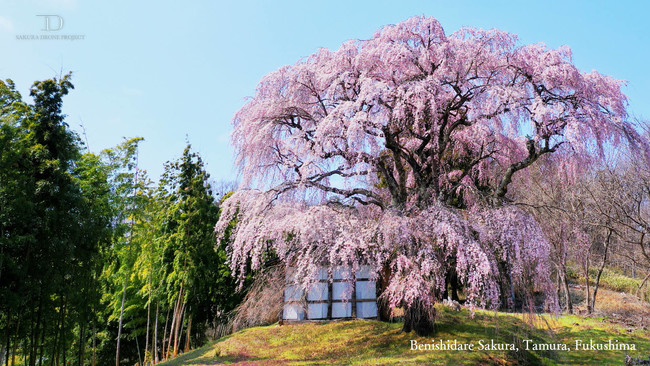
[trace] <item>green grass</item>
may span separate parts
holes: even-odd
[[[650,332],[642,329],[627,329],[619,325],[606,322],[601,318],[587,318],[576,316],[564,316],[558,317],[544,316],[531,319],[525,315],[477,311],[473,318],[467,309],[457,312],[439,306],[435,335],[429,338],[417,337],[414,333],[406,334],[400,332],[401,324],[359,320],[339,322],[277,325],[247,329],[216,341],[161,365],[167,366],[184,365],[213,365],[217,364],[270,365],[378,364],[383,365],[418,364],[437,365],[517,365],[598,365],[623,364],[626,351],[574,351],[576,339],[606,343],[608,339],[616,339],[622,343],[635,343],[637,351],[628,352],[633,356],[647,356],[650,352]],[[419,343],[431,343],[432,338],[475,344],[475,351],[440,351],[410,350],[411,340],[415,340]],[[566,343],[571,351],[543,351],[525,350],[524,339],[532,340],[531,344]],[[495,343],[514,343],[519,351],[496,351],[478,350],[480,339],[489,343],[492,338]]]

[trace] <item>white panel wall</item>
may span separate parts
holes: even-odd
[[[309,301],[313,301],[328,300],[328,284],[324,282],[320,282],[322,283],[316,283],[312,285],[308,293],[307,300]]]
[[[335,282],[332,284],[333,300],[347,300],[351,299],[352,292],[352,288],[351,283],[345,282]]]
[[[308,319],[323,319],[327,318],[328,303],[315,303],[313,304],[308,304]]]
[[[301,301],[304,293],[302,289],[297,286],[293,285],[287,285],[284,292],[284,296],[285,302],[290,301]]]
[[[332,306],[332,317],[334,318],[338,318],[351,317],[351,310],[352,310],[351,306],[351,302],[341,302],[339,303],[333,303]]]
[[[349,268],[339,266],[332,270],[330,279],[327,268],[319,268],[317,275],[317,280],[325,282],[315,282],[306,293],[297,285],[287,285],[284,292],[285,304],[283,310],[283,320],[326,319],[328,314],[328,301],[330,283],[324,281],[333,280],[340,280],[331,283],[332,292],[331,296],[333,301],[331,312],[332,318],[346,318],[352,316],[352,302],[353,284],[342,280],[348,280],[354,277],[361,279],[354,283],[354,291],[357,300],[372,300],[356,302],[356,318],[372,318],[377,316],[377,308],[376,297],[376,281],[368,280],[373,277],[373,271],[370,266],[362,265],[353,277]],[[288,267],[286,275],[287,282],[294,281],[295,267]]]
[[[375,281],[356,281],[356,299],[376,299],[376,285]]]
[[[304,320],[305,318],[305,312],[303,308],[298,304],[285,304],[283,310],[283,319],[288,320]]]
[[[367,318],[376,317],[377,315],[377,303],[373,301],[374,302],[361,302],[357,303],[357,315],[356,313],[357,318]]]

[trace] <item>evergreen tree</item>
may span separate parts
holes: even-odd
[[[169,343],[168,348],[174,356],[181,346],[182,330],[186,329],[185,350],[192,344],[200,344],[204,339],[206,326],[214,325],[218,317],[233,309],[242,297],[235,290],[236,286],[226,262],[225,246],[221,245],[215,246],[216,241],[214,225],[218,219],[219,211],[209,183],[209,175],[205,170],[203,161],[198,154],[191,151],[191,147],[188,143],[180,160],[166,165],[159,191],[159,199],[165,203],[166,210],[162,222],[162,233],[166,239],[164,251],[164,263],[166,272],[167,292],[170,296],[169,303],[174,304],[172,320],[173,340]]]

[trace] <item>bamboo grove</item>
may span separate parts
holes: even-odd
[[[30,91],[33,102],[25,101],[11,80],[0,82],[0,365],[128,365],[158,362],[205,342],[207,330],[217,324],[241,299],[226,263],[225,244],[215,243],[214,224],[219,218],[219,207],[200,156],[191,151],[190,143],[177,161],[168,162],[159,183],[154,184],[138,165],[138,147],[143,138],[126,139],[120,145],[97,154],[91,153],[65,122],[62,106],[63,97],[73,89],[69,75],[34,83]]]

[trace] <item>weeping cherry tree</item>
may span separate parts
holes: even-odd
[[[637,136],[626,117],[626,97],[621,91],[622,82],[597,72],[583,73],[572,64],[570,48],[549,49],[542,44],[520,45],[515,35],[497,30],[462,29],[448,36],[435,18],[417,17],[381,29],[369,40],[349,40],[334,52],[324,48],[292,65],[284,66],[262,78],[255,93],[234,116],[232,140],[238,154],[237,163],[241,170],[242,188],[224,202],[216,231],[222,232],[235,221],[229,249],[231,267],[242,280],[248,270],[259,269],[270,253],[297,268],[296,278],[308,289],[320,266],[351,268],[350,277],[362,263],[372,266],[381,285],[381,299],[388,309],[404,309],[404,330],[427,334],[433,329],[433,305],[445,297],[458,298],[461,291],[468,307],[513,307],[533,291],[546,294],[546,308],[555,308],[557,301],[550,278],[549,245],[537,221],[509,202],[508,188],[519,172],[560,149],[567,152],[561,168],[569,171],[602,153],[606,146]]]

